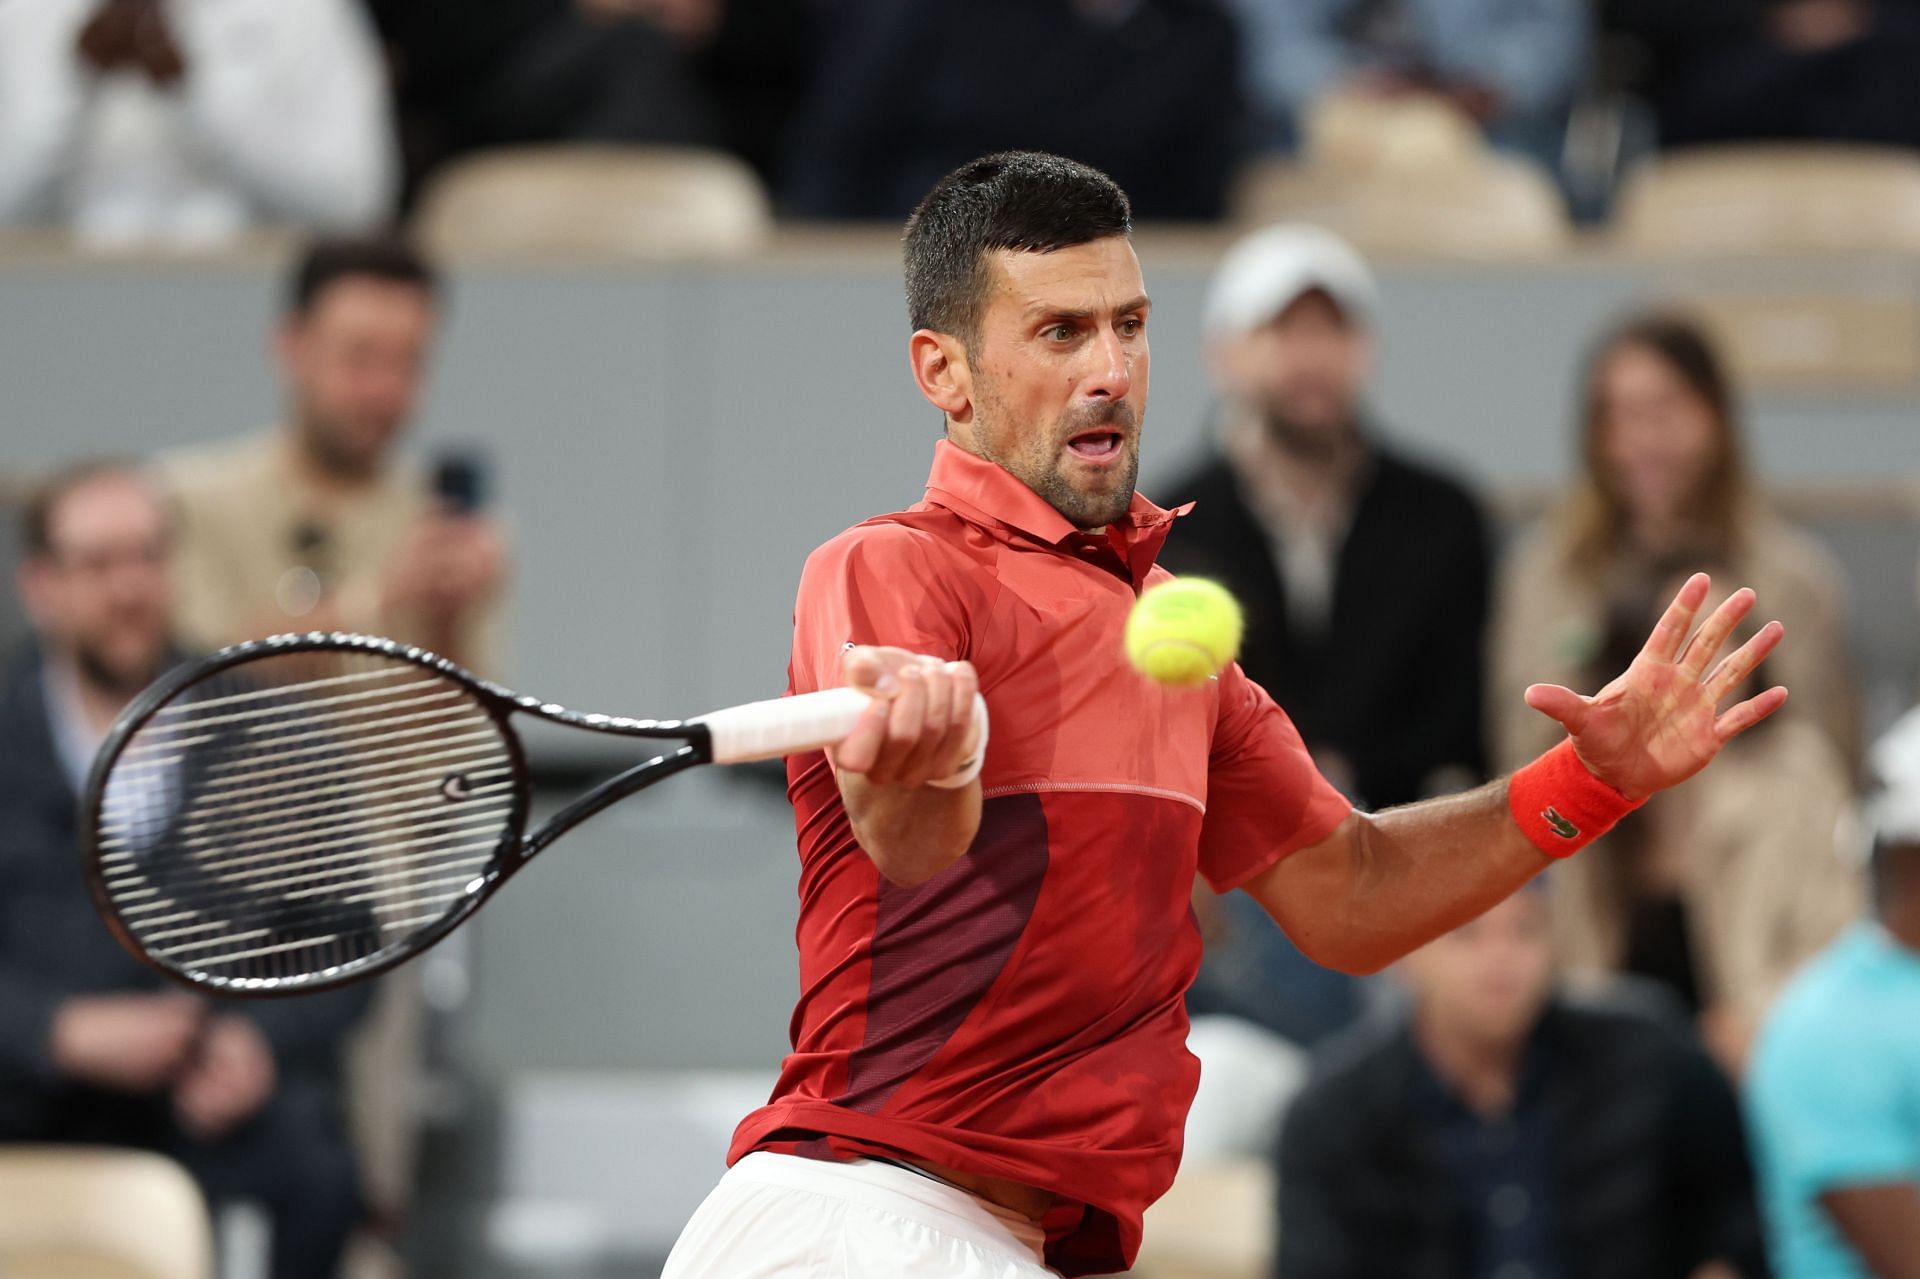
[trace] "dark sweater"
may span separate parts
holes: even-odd
[[[1726,1260],[1750,1277],[1766,1274],[1738,1104],[1730,1084],[1679,1027],[1622,997],[1580,1004],[1555,1002],[1535,1031],[1542,1068],[1538,1116],[1548,1136],[1557,1255],[1561,1279],[1682,1279],[1709,1258]],[[1292,1104],[1279,1143],[1280,1279],[1471,1279],[1472,1212],[1441,1151],[1431,1108],[1420,1104],[1424,1063],[1405,1022],[1353,1032],[1318,1055],[1314,1077]]]
[[[1437,768],[1459,765],[1478,779],[1486,766],[1481,726],[1484,634],[1489,598],[1490,551],[1485,521],[1461,483],[1388,450],[1378,450],[1355,507],[1349,532],[1338,552],[1330,620],[1324,637],[1304,639],[1288,627],[1286,591],[1273,558],[1273,538],[1251,512],[1227,463],[1219,459],[1154,496],[1170,505],[1193,500],[1195,509],[1175,525],[1160,559],[1171,571],[1214,577],[1233,591],[1247,612],[1241,665],[1289,713],[1310,748],[1337,750],[1353,764],[1360,801],[1375,809],[1420,799],[1423,780]]]

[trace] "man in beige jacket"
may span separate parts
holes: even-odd
[[[179,531],[177,629],[188,643],[207,648],[283,631],[337,629],[373,632],[427,647],[486,673],[497,670],[497,618],[505,560],[501,535],[492,521],[430,492],[424,475],[397,457],[397,444],[414,412],[436,327],[436,281],[431,267],[408,247],[388,241],[323,241],[313,246],[297,265],[273,349],[286,391],[285,419],[278,429],[177,454],[162,461],[161,472],[176,504]]]

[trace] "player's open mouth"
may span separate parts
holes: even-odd
[[[1103,429],[1081,433],[1069,439],[1068,448],[1075,456],[1092,461],[1105,461],[1117,456],[1121,451],[1124,438],[1122,433],[1116,430]]]

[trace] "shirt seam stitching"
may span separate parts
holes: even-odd
[[[1204,802],[1190,794],[1176,790],[1126,783],[1040,781],[1008,784],[985,788],[982,793],[983,800],[1012,794],[1051,791],[1089,791],[1111,793],[1127,793],[1172,800],[1192,806],[1203,815],[1207,812]]]

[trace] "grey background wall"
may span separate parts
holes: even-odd
[[[917,498],[939,424],[908,382],[897,264],[883,239],[714,266],[571,265],[458,268],[418,448],[475,441],[490,453],[515,543],[517,608],[507,678],[522,689],[592,709],[678,714],[780,690],[794,581],[808,549],[858,518]],[[475,1059],[492,1072],[532,1066],[764,1065],[782,1048],[792,989],[792,858],[785,806],[773,788],[704,776],[601,819],[521,879],[475,929],[477,996],[468,1030]],[[1376,402],[1393,435],[1494,486],[1552,481],[1568,469],[1575,371],[1594,330],[1637,298],[1797,290],[1920,301],[1920,264],[1869,259],[1796,264],[1667,264],[1596,258],[1522,267],[1388,265]],[[167,264],[0,257],[0,471],[31,472],[83,452],[155,450],[271,423],[277,400],[265,347],[280,284],[275,258]],[[1920,385],[1874,393],[1756,397],[1749,420],[1761,470],[1781,480],[1878,482],[1920,470]],[[1144,490],[1199,457],[1208,399],[1198,324],[1213,245],[1142,237],[1140,250],[1156,306]],[[1911,546],[1862,585],[1911,613]]]

